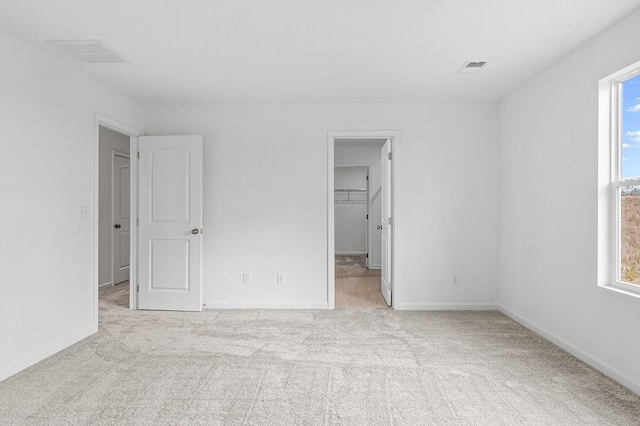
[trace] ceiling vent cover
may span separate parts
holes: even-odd
[[[462,74],[475,74],[480,72],[487,63],[487,61],[467,61],[457,72],[457,73]]]
[[[88,64],[111,63],[128,63],[129,61],[124,57],[100,40],[50,40],[45,42],[54,45],[67,54],[80,61]]]

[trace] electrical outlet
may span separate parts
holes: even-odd
[[[460,276],[458,273],[454,273],[452,276],[451,283],[453,285],[459,285],[460,283]]]
[[[277,274],[277,284],[285,284],[285,279],[284,274]]]
[[[251,273],[247,272],[243,272],[243,284],[250,284],[251,282]]]

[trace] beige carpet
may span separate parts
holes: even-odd
[[[640,425],[640,398],[553,345],[497,312],[395,312],[387,309],[351,308],[328,311],[233,310],[192,313],[131,312],[126,309],[127,288],[117,287],[101,292],[100,332],[0,384],[0,425],[93,425],[128,424],[151,425],[595,425]]]

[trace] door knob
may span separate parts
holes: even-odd
[[[116,224],[115,223],[114,228],[119,229],[121,228],[121,225],[120,224]]]
[[[382,230],[383,226],[382,225],[378,225],[377,228],[378,230]]]
[[[196,228],[195,228],[191,230],[191,233],[195,235],[199,234],[200,231]]]

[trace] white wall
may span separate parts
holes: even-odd
[[[147,109],[147,134],[204,134],[204,178],[203,297],[207,306],[254,306],[327,307],[327,203],[328,159],[327,132],[334,130],[364,130],[397,129],[401,131],[401,141],[396,153],[398,176],[396,227],[398,262],[396,266],[397,306],[402,309],[497,303],[499,188],[497,127],[497,105],[490,103],[431,103],[427,104],[362,104],[259,106],[158,106]],[[450,281],[452,272],[461,273],[461,286],[451,286]],[[252,272],[252,285],[242,285],[242,271]],[[276,273],[286,274],[286,285],[276,285]]]
[[[640,393],[640,336],[637,331],[640,320],[640,300],[597,287],[597,142],[598,80],[640,59],[640,11],[633,14],[556,64],[500,102],[500,122],[502,199],[500,282],[500,299],[504,308],[610,374]]]
[[[334,159],[335,164],[365,164],[369,166],[369,237],[371,242],[370,246],[369,263],[370,268],[381,268],[381,231],[377,229],[377,225],[381,225],[381,196],[380,192],[381,182],[381,148],[375,146],[365,147],[361,146],[353,147],[343,147],[335,146]]]
[[[335,189],[366,189],[367,185],[367,174],[368,172],[366,167],[359,167],[355,166],[353,167],[335,167],[334,172],[334,185]]]
[[[0,68],[0,139],[3,151],[0,157],[0,220],[4,224],[0,241],[0,380],[52,354],[97,330],[94,320],[94,207],[95,200],[94,181],[94,123],[96,111],[142,130],[144,115],[143,107],[9,34],[0,30],[0,54],[4,59]],[[79,220],[79,206],[89,206],[89,220]]]
[[[368,222],[367,218],[368,204],[368,193],[357,193],[341,192],[336,195],[344,195],[351,199],[355,194],[358,200],[338,201],[337,196],[334,206],[334,241],[336,254],[367,254]],[[368,167],[334,167],[334,189],[367,189]]]
[[[100,143],[99,150],[99,169],[100,173],[99,180],[99,282],[100,285],[112,284],[112,173],[113,175],[112,154],[113,150],[129,153],[130,149],[130,138],[107,128],[100,127],[99,132]]]

